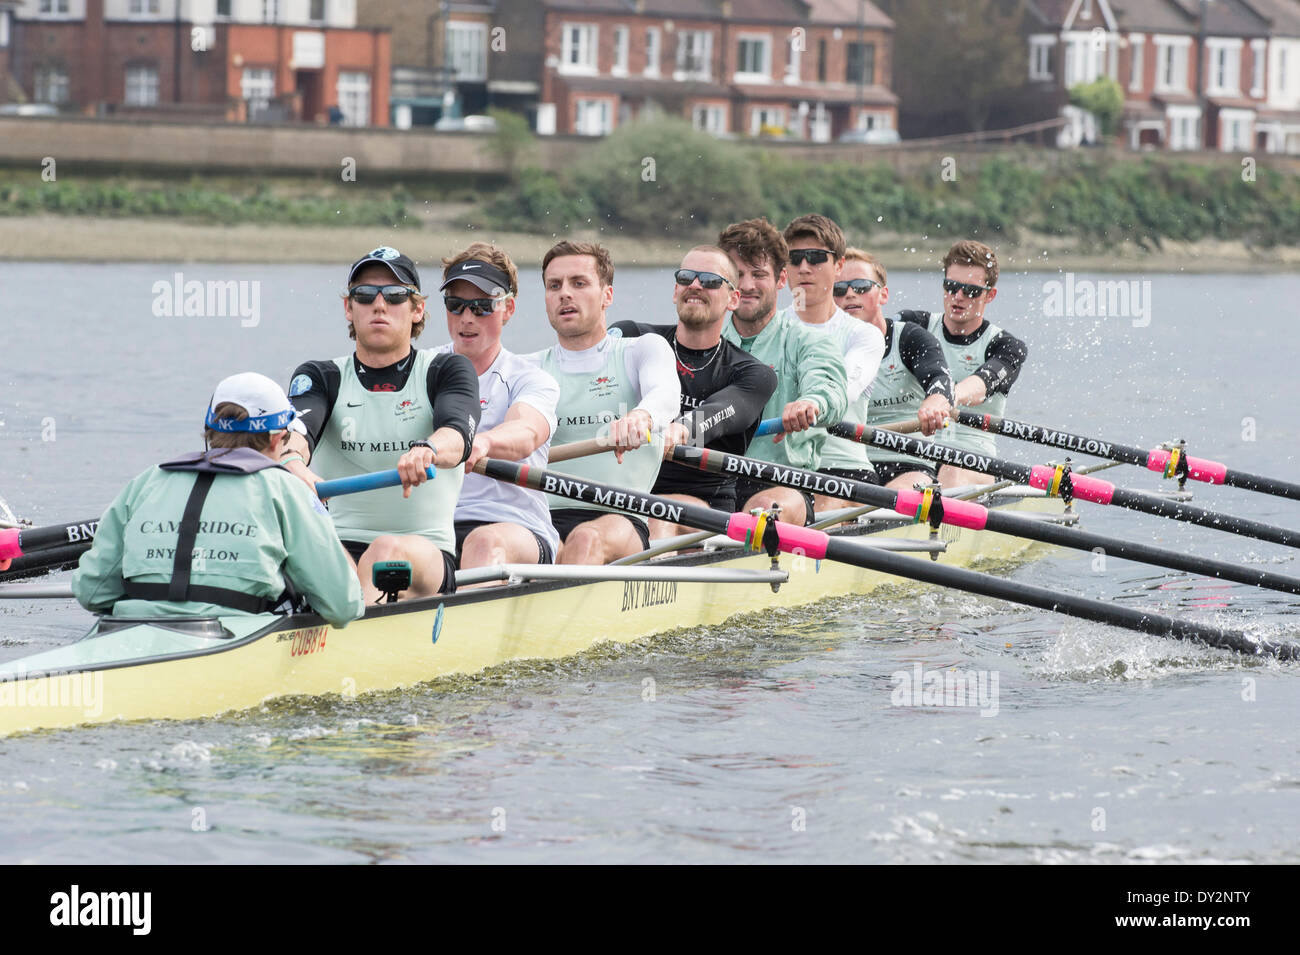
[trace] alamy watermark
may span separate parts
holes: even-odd
[[[260,280],[185,280],[183,273],[177,271],[172,278],[153,282],[152,314],[157,317],[240,317],[242,327],[256,327],[260,322]]]
[[[0,674],[0,708],[15,707],[26,709],[78,709],[85,718],[97,718],[103,714],[103,672],[97,671],[49,672],[30,677],[21,671]]]
[[[964,671],[953,668],[926,671],[919,662],[910,670],[897,671],[890,675],[896,686],[891,693],[891,705],[898,707],[962,707],[979,708],[981,718],[996,716],[999,711],[999,675],[997,671],[979,670]]]
[[[1063,280],[1055,279],[1043,283],[1043,315],[1048,318],[1099,317],[1131,318],[1133,327],[1144,328],[1150,324],[1152,304],[1151,280],[1130,279],[1098,280],[1079,278],[1072,272],[1065,272]]]

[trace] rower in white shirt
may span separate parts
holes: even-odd
[[[789,271],[796,314],[805,325],[831,335],[836,341],[844,357],[848,403],[845,420],[860,423],[866,420],[871,390],[885,349],[884,335],[875,327],[851,317],[838,307],[833,295],[833,288],[843,269],[846,243],[843,233],[835,222],[825,216],[811,214],[798,217],[787,226],[783,235],[789,249],[790,262]],[[829,436],[822,448],[818,468],[823,473],[870,483],[878,483],[864,445]],[[814,506],[818,512],[839,506],[844,503],[818,494]]]
[[[556,446],[607,435],[615,451],[566,461],[557,471],[603,483],[649,493],[659,472],[666,437],[660,431],[679,414],[681,397],[674,353],[666,340],[656,335],[625,339],[608,333],[605,314],[613,299],[613,262],[607,250],[596,243],[561,241],[547,252],[542,263],[546,313],[559,341],[555,346],[527,357],[558,380],[561,394],[557,427],[552,440]],[[562,541],[558,563],[604,564],[649,547],[649,533],[645,520],[606,508],[550,496],[551,517]]]
[[[551,375],[501,346],[503,329],[515,313],[519,274],[508,253],[492,244],[477,242],[444,260],[442,291],[450,342],[436,351],[460,353],[472,362],[478,377],[482,418],[466,464],[466,474],[454,517],[458,566],[463,569],[506,563],[553,563],[560,543],[543,493],[471,472],[476,462],[487,457],[521,462],[534,467],[546,468],[551,438],[555,430],[559,385]]]

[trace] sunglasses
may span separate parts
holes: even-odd
[[[842,297],[851,290],[860,295],[864,295],[881,284],[873,280],[860,278],[849,280],[839,281],[833,284],[833,297]]]
[[[944,279],[943,286],[945,293],[954,294],[963,293],[968,299],[975,299],[981,297],[985,291],[991,291],[990,287],[979,285],[964,283],[950,279]]]
[[[697,279],[703,289],[710,290],[717,290],[725,283],[734,289],[735,285],[727,278],[719,274],[705,271],[700,271],[682,268],[675,271],[675,281],[679,286],[688,287]]]
[[[385,301],[389,304],[397,305],[408,301],[412,290],[406,286],[398,285],[379,286],[375,285],[360,285],[349,288],[348,293],[349,298],[361,304],[372,304],[378,295],[382,294]]]
[[[447,311],[454,315],[460,315],[468,307],[473,314],[480,317],[488,315],[495,311],[500,300],[491,298],[475,299],[467,299],[449,296],[445,296],[443,301]]]
[[[789,261],[790,265],[797,267],[806,262],[811,265],[820,265],[834,258],[835,254],[831,250],[819,249],[799,249],[789,251]]]

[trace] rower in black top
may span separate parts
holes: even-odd
[[[978,414],[1003,415],[1007,396],[1027,358],[1028,348],[1024,342],[989,321],[984,314],[997,295],[998,264],[993,249],[981,243],[966,239],[953,245],[944,258],[944,313],[901,312],[899,319],[924,326],[941,344],[954,381],[955,404]],[[939,443],[990,456],[998,453],[992,435],[953,422],[935,437]],[[939,471],[940,483],[946,488],[994,482],[993,476],[944,464]]]
[[[720,249],[703,245],[688,252],[676,274],[673,299],[679,317],[676,327],[624,321],[610,327],[629,337],[655,333],[665,338],[674,348],[682,394],[681,415],[669,427],[674,430],[673,441],[743,455],[754,435],[764,407],[777,386],[776,372],[720,336],[728,312],[737,306],[736,276],[729,257]],[[737,506],[736,478],[664,461],[652,492],[730,512]],[[668,522],[650,521],[651,538],[669,537],[692,531]]]

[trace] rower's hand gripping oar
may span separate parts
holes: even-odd
[[[1132,490],[1121,488],[1101,479],[1071,473],[1068,467],[1028,466],[947,445],[913,439],[899,434],[863,425],[842,422],[826,427],[828,434],[880,449],[909,455],[939,464],[945,464],[1016,481],[1045,491],[1050,495],[1069,500],[1077,499],[1105,505],[1113,505],[1300,549],[1300,532],[1222,513]],[[770,434],[781,428],[780,419],[767,419],[760,424],[758,434]]]
[[[482,472],[496,479],[620,512],[657,518],[723,534],[754,549],[770,547],[816,559],[831,559],[883,573],[944,586],[1160,636],[1201,641],[1211,646],[1252,654],[1268,653],[1283,659],[1300,658],[1300,644],[1255,642],[1242,632],[1193,621],[1184,621],[1107,602],[1055,592],[1018,581],[1013,582],[967,570],[900,555],[848,539],[833,537],[823,532],[770,519],[768,514],[727,513],[654,495],[555,474],[544,469],[487,458],[481,462]]]
[[[1300,501],[1300,484],[1280,480],[1233,469],[1222,463],[1187,455],[1182,442],[1149,450],[992,415],[983,415],[960,410],[955,418],[959,424],[999,435],[1110,459],[1143,467],[1169,478],[1178,478],[1181,484],[1188,479],[1211,484],[1231,486]]]

